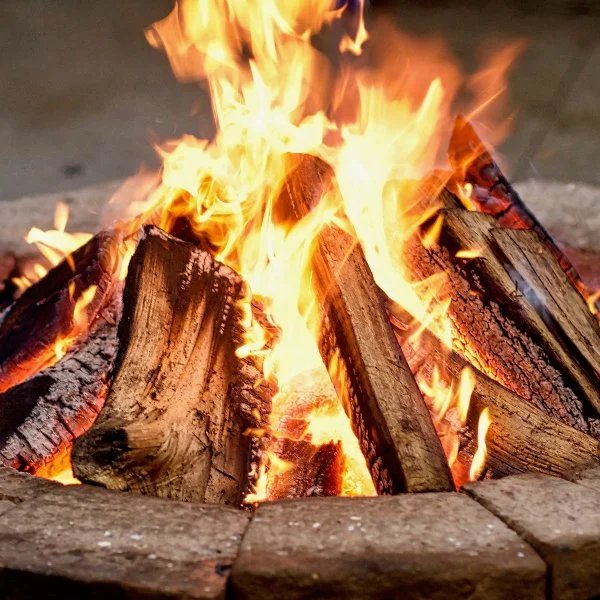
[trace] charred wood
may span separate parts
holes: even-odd
[[[555,328],[545,321],[537,301],[515,282],[514,273],[494,242],[497,222],[489,215],[457,209],[443,211],[444,224],[439,242],[426,249],[416,235],[406,247],[406,263],[417,281],[443,271],[448,275],[445,292],[451,299],[448,315],[455,331],[454,348],[477,368],[556,418],[584,432],[598,435],[599,390],[596,378],[571,349],[562,343]],[[477,250],[477,256],[470,258],[456,258],[456,252],[465,249]],[[538,279],[552,278],[552,268],[540,264],[545,273],[538,272]],[[596,337],[597,329],[587,328],[585,336]],[[449,195],[443,202],[449,207],[456,204]],[[581,324],[581,317],[567,317],[563,318]],[[582,307],[563,307],[572,314]],[[544,265],[554,258],[547,255]]]
[[[237,358],[235,352],[241,341],[241,311],[238,306],[242,284],[239,276],[203,251],[168,235],[155,227],[147,227],[129,266],[123,299],[123,315],[118,332],[119,348],[112,382],[105,405],[93,427],[75,443],[73,453],[74,472],[80,479],[109,487],[182,500],[214,503],[239,504],[249,485],[248,472],[256,473],[260,440],[244,434],[247,429],[261,427],[269,411],[269,392],[255,363]]]
[[[120,259],[117,236],[103,231],[48,272],[46,276],[26,290],[7,311],[0,323],[0,393],[22,382],[45,367],[55,358],[54,345],[61,338],[68,337],[74,326],[74,309],[83,292],[91,286],[96,286],[95,296],[86,309],[88,322],[93,322],[97,314],[110,302],[115,281],[114,274]]]
[[[469,439],[475,440],[479,416],[484,408],[489,408],[492,423],[486,437],[487,452],[486,467],[493,478],[530,471],[560,476],[579,465],[591,461],[600,461],[600,441],[550,416],[513,392],[493,380],[480,371],[471,367],[458,353],[448,350],[430,333],[425,331],[419,340],[415,341],[411,338],[412,331],[404,325],[406,319],[403,314],[400,321],[393,314],[399,310],[392,308],[391,320],[399,342],[417,379],[431,381],[435,366],[441,367],[445,376],[454,381],[458,381],[464,368],[470,366],[475,377],[475,385],[471,398],[467,422],[470,433]],[[472,456],[475,449],[473,444],[469,444],[463,450]]]
[[[383,297],[374,280],[362,251],[348,234],[331,223],[320,232],[311,265],[321,312],[319,348],[326,365],[331,365],[334,358],[338,358],[339,369],[334,384],[343,401],[371,472],[377,491],[382,494],[393,494],[401,492],[439,491],[453,489],[453,483],[443,451],[424,401],[386,318]],[[296,220],[305,216],[319,203],[326,192],[334,191],[333,172],[328,165],[314,156],[290,156],[292,167],[283,189],[279,204],[284,207],[290,207]]]
[[[0,395],[0,464],[31,473],[48,475],[61,470],[60,466],[68,466],[71,443],[92,425],[103,405],[108,387],[108,378],[116,353],[116,334],[117,328],[115,320],[118,316],[118,302],[104,311],[94,324],[89,336],[59,362]]]
[[[590,297],[590,291],[573,265],[529,209],[504,175],[473,127],[464,117],[459,116],[456,120],[448,151],[449,162],[454,172],[455,183],[469,183],[474,186],[471,200],[479,211],[492,215],[502,227],[533,230],[538,234],[557,261],[573,285],[586,300]],[[595,302],[596,310],[600,312],[600,298]]]

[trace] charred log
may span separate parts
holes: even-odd
[[[123,316],[119,329],[119,348],[113,379],[105,405],[93,427],[75,443],[73,453],[74,472],[80,479],[109,487],[182,500],[215,503],[239,504],[248,486],[248,471],[257,471],[250,463],[257,458],[259,441],[243,433],[248,429],[261,427],[270,409],[267,385],[259,386],[260,372],[251,361],[238,359],[234,353],[241,341],[241,312],[237,305],[242,285],[239,277],[208,254],[153,227],[147,227],[130,264],[123,299]]]
[[[469,439],[475,440],[479,416],[484,408],[489,408],[492,423],[486,437],[487,453],[486,467],[493,478],[530,471],[560,476],[579,465],[591,461],[600,461],[600,441],[550,416],[505,387],[497,383],[480,371],[472,368],[475,378],[475,385],[471,398],[467,422],[470,433]],[[435,366],[442,367],[444,374],[452,380],[458,381],[464,368],[470,365],[455,352],[446,350],[433,335],[426,331],[418,341],[412,341],[410,328],[405,328],[392,314],[391,318],[398,340],[417,379],[431,381]],[[470,444],[465,447],[466,453],[472,456],[474,445]]]
[[[383,297],[374,280],[361,250],[345,232],[333,225],[328,225],[319,234],[312,262],[312,271],[321,308],[320,351],[326,365],[330,365],[335,357],[339,357],[338,381],[334,382],[344,402],[379,494],[449,490],[454,486],[443,451],[424,401],[385,316]],[[293,165],[283,189],[280,206],[291,207],[295,220],[304,217],[334,185],[332,169],[321,160],[310,156],[292,156]]]
[[[531,212],[502,172],[483,142],[476,133],[472,125],[463,117],[459,116],[456,120],[448,151],[449,162],[454,172],[454,181],[460,184],[466,182],[474,186],[471,200],[479,211],[493,215],[502,227],[517,229],[527,229],[535,231],[558,262],[573,285],[586,300],[590,297],[590,291],[571,262],[560,249],[545,229]],[[600,311],[600,298],[595,304],[597,311]]]
[[[514,269],[498,249],[494,237],[502,237],[503,233],[496,233],[496,221],[490,215],[454,209],[443,211],[444,224],[439,242],[426,249],[416,235],[406,249],[407,264],[418,281],[441,271],[446,272],[448,281],[445,292],[452,299],[448,314],[456,334],[453,342],[456,350],[477,368],[554,417],[586,433],[598,434],[599,391],[596,378],[573,351],[563,343],[555,328],[544,319],[536,297],[527,293],[514,277]],[[549,255],[539,265],[537,287],[544,281],[553,280],[555,273],[549,263],[555,259]],[[585,305],[580,301],[576,307],[562,307],[572,316],[559,318],[580,325],[582,320],[579,309]],[[583,339],[595,339],[599,332],[587,322]],[[456,258],[457,251],[466,249],[477,251],[474,258]],[[545,287],[545,295],[550,298],[552,290]],[[455,201],[449,198],[445,205],[453,205]],[[562,285],[556,282],[554,291]]]
[[[99,234],[55,267],[42,279],[27,289],[8,310],[0,324],[0,393],[22,382],[55,360],[54,346],[58,340],[69,336],[74,326],[74,309],[82,294],[91,286],[96,286],[95,296],[86,309],[88,322],[92,322],[96,316],[110,301],[115,281],[114,274],[119,261],[118,238],[110,233],[104,232]]]
[[[114,319],[117,309],[113,305],[96,321],[88,337],[59,362],[0,395],[0,464],[35,474],[48,474],[61,470],[60,465],[67,466],[70,449],[74,440],[85,432],[95,420],[104,402],[108,386],[108,378],[116,353],[116,335],[117,327]]]

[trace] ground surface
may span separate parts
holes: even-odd
[[[195,86],[176,83],[163,56],[146,45],[143,28],[167,13],[171,4],[168,0],[105,0],[84,3],[77,0],[4,0],[0,5],[0,71],[0,145],[4,159],[0,163],[0,199],[70,189],[129,175],[145,162],[153,162],[152,139],[176,136],[185,131],[211,133],[207,99]],[[466,68],[475,64],[476,50],[484,41],[525,37],[530,44],[511,77],[513,105],[518,111],[513,134],[502,147],[514,179],[535,177],[600,184],[600,120],[600,4],[595,0],[584,1],[554,0],[547,2],[434,2],[386,2],[389,11],[405,30],[420,34],[444,36]]]

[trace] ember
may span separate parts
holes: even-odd
[[[382,22],[375,37],[366,32],[363,0],[351,34],[344,33],[339,43],[340,69],[335,69],[310,41],[335,21],[346,19],[348,8],[330,0],[296,0],[268,3],[260,10],[244,0],[180,0],[170,14],[145,32],[149,43],[166,54],[179,80],[204,82],[210,91],[217,134],[210,141],[187,136],[156,148],[164,161],[159,178],[122,212],[108,233],[66,234],[67,211],[59,204],[53,231],[32,230],[28,236],[47,259],[13,281],[21,291],[0,322],[0,461],[15,468],[71,482],[72,470],[79,480],[163,497],[243,506],[286,497],[325,495],[366,495],[453,490],[470,480],[527,471],[559,474],[600,454],[600,330],[586,303],[595,310],[597,302],[567,259],[522,202],[467,119],[458,117],[449,141],[449,171],[434,170],[452,122],[451,104],[459,83],[458,70],[436,47],[409,41]],[[483,119],[504,88],[504,76],[519,49],[516,45],[500,53],[476,79],[478,93],[470,112]],[[399,72],[398,58],[419,61],[419,68]]]

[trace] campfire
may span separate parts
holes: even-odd
[[[366,31],[363,1],[338,7],[330,0],[302,0],[268,3],[260,10],[239,0],[180,0],[171,14],[146,31],[149,43],[166,54],[179,80],[204,82],[211,95],[216,132],[210,141],[188,136],[157,148],[163,162],[159,177],[141,180],[129,203],[122,201],[129,184],[110,207],[118,217],[97,234],[68,234],[65,206],[58,205],[54,231],[31,230],[28,238],[45,256],[13,273],[3,286],[0,320],[0,464],[44,477],[181,500],[251,507],[262,501],[311,496],[359,496],[456,490],[469,481],[527,472],[558,475],[600,458],[600,302],[511,185],[479,132],[504,89],[506,71],[518,52],[516,46],[500,51],[472,82],[478,90],[467,117],[452,115],[457,71],[434,47],[414,46],[384,22]],[[338,63],[326,60],[313,40],[324,29],[339,33]],[[406,57],[410,68],[398,71],[398,56]],[[447,160],[442,169],[438,159],[445,144]]]

